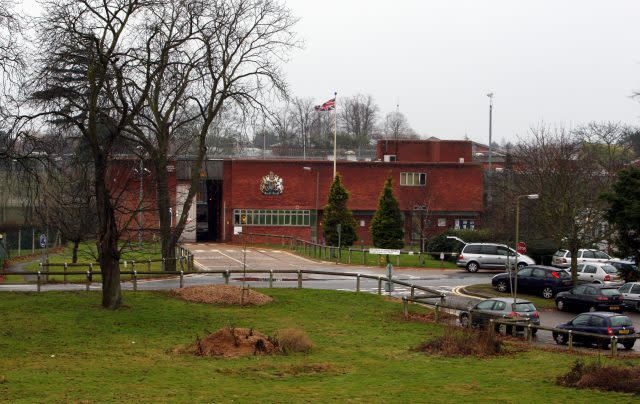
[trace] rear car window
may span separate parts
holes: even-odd
[[[631,320],[626,316],[612,316],[611,318],[610,316],[611,325],[614,326],[632,326]]]
[[[555,251],[554,256],[559,257],[563,257],[565,255],[566,251],[562,250],[560,250],[556,252]]]
[[[607,274],[616,274],[618,273],[618,269],[611,265],[603,265],[602,268]]]
[[[604,288],[602,289],[601,290],[601,294],[605,296],[613,296],[620,295],[620,293],[617,289],[611,288]]]
[[[516,303],[514,311],[523,313],[526,312],[531,312],[536,311],[536,310],[535,306],[531,303]]]
[[[605,253],[600,251],[596,251],[594,252],[595,258],[600,259],[607,259],[611,258]]]
[[[468,245],[464,248],[463,253],[470,254],[479,254],[481,246],[479,245]]]
[[[566,280],[571,279],[571,275],[567,272],[562,270],[559,270],[555,271],[550,271],[547,273],[547,277],[557,278],[558,277],[562,280]],[[555,272],[555,276],[554,274]]]

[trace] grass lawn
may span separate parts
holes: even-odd
[[[538,309],[555,309],[555,299],[545,299],[539,296],[527,294],[522,293],[518,292],[518,298],[519,298],[531,301]],[[508,297],[513,296],[509,293],[501,293],[499,292],[489,284],[477,284],[465,287],[465,290],[482,294],[489,295],[493,297]]]
[[[401,316],[401,306],[376,295],[316,290],[270,289],[264,291],[276,300],[267,306],[248,308],[198,304],[177,300],[163,293],[124,292],[126,307],[114,313],[99,308],[100,295],[92,292],[62,293],[3,293],[0,297],[0,312],[4,313],[0,327],[0,401],[19,402],[393,402],[631,402],[632,395],[557,387],[554,378],[570,369],[576,357],[568,354],[535,350],[510,354],[490,359],[443,358],[411,350],[429,337],[445,331],[441,325],[404,321]],[[316,345],[310,354],[237,359],[217,359],[173,354],[169,352],[175,345],[191,343],[198,337],[226,326],[249,327],[271,335],[278,329],[293,327],[304,330]]]
[[[300,255],[322,260],[335,262],[337,260],[344,264],[352,264],[386,267],[386,257],[377,255],[365,254],[359,251],[351,251],[351,257],[349,260],[349,253],[348,249],[342,249],[340,257],[336,259],[337,249],[333,250],[334,257],[330,257],[329,248],[325,249],[321,252],[319,248],[314,249],[309,247],[305,248],[299,246],[291,251]],[[421,254],[417,252],[411,254],[401,254],[398,262],[398,256],[390,256],[391,262],[395,267],[441,268],[446,269],[459,269],[454,262],[435,260],[429,255]],[[271,248],[282,249],[289,249],[289,245],[273,244],[251,244],[253,248],[262,246]],[[354,248],[360,249],[360,246]]]

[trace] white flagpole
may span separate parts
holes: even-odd
[[[337,160],[337,92],[335,92],[334,95],[334,151],[333,172],[333,178],[335,179],[337,172],[336,168]]]

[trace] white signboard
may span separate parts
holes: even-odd
[[[384,249],[372,248],[368,250],[370,254],[387,255],[400,255],[400,250],[392,249]]]
[[[242,227],[240,226],[234,226],[234,235],[238,235],[242,233]]]

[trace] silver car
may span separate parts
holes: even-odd
[[[577,263],[598,263],[607,261],[613,259],[609,255],[599,250],[587,249],[579,249],[577,255]],[[567,268],[571,266],[571,253],[567,250],[563,249],[555,252],[552,259],[552,266],[560,268]]]
[[[457,266],[466,268],[467,272],[476,272],[480,269],[506,269],[508,264],[509,268],[515,267],[516,261],[516,251],[503,244],[483,243],[468,243],[463,248],[456,262]],[[518,258],[517,267],[520,269],[526,266],[535,264],[534,259],[522,254],[518,254]]]
[[[603,284],[607,286],[617,286],[621,285],[625,282],[620,275],[617,268],[609,264],[603,263],[585,263],[577,265],[577,277],[579,282],[586,283],[596,283]]]
[[[635,309],[640,311],[640,282],[630,282],[625,284],[618,289],[622,295],[624,300],[625,306],[630,309]]]

